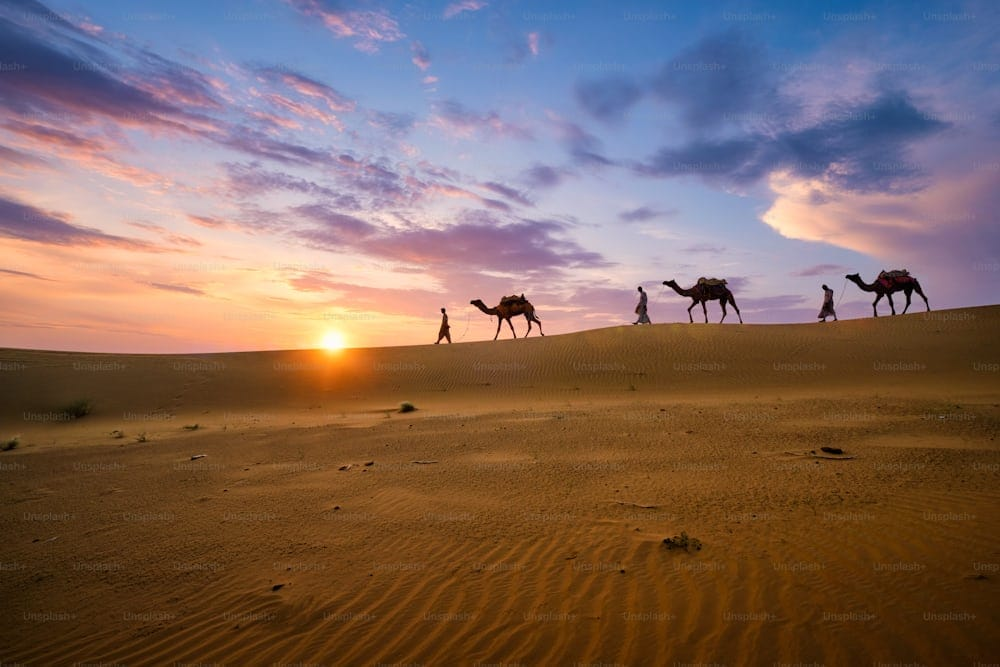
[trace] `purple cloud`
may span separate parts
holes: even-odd
[[[110,246],[148,252],[161,252],[162,250],[148,243],[134,239],[108,234],[96,229],[75,225],[68,221],[65,215],[44,210],[0,195],[0,236],[50,245],[69,246]]]
[[[226,169],[228,190],[244,196],[257,195],[278,190],[296,192],[313,196],[330,198],[339,200],[343,197],[333,190],[311,181],[281,172],[264,170],[258,162],[248,163],[226,163],[222,166]],[[351,203],[351,198],[344,198],[340,203]]]
[[[659,211],[646,206],[642,206],[635,209],[624,211],[618,215],[623,222],[644,222],[658,218],[669,217],[673,216],[677,214],[677,210]]]
[[[735,28],[705,38],[681,52],[662,67],[650,85],[651,92],[658,99],[679,106],[683,120],[692,128],[704,129],[717,126],[752,112],[777,117],[787,114],[786,104],[778,93],[776,70],[769,65],[764,47],[743,30]]]
[[[407,263],[440,267],[466,267],[479,270],[514,271],[540,271],[570,267],[603,267],[608,265],[600,254],[585,250],[573,241],[561,237],[565,230],[565,225],[552,221],[522,219],[505,224],[485,213],[468,213],[461,222],[441,228],[415,228],[378,236],[366,242],[362,248],[368,253]]]
[[[812,178],[823,177],[843,189],[859,192],[876,191],[911,191],[921,187],[922,171],[905,158],[910,144],[944,130],[948,126],[916,108],[905,93],[895,91],[884,93],[870,103],[859,108],[826,115],[814,126],[771,134],[756,134],[724,139],[699,139],[679,147],[663,148],[645,162],[634,167],[637,173],[654,176],[698,175],[710,181],[745,185],[754,183],[775,170],[784,169],[802,177]]]
[[[499,183],[493,182],[485,182],[480,185],[485,188],[510,200],[523,206],[533,207],[534,203],[517,190]]]
[[[294,207],[292,211],[302,217],[320,224],[320,227],[303,230],[298,230],[293,233],[316,247],[328,249],[341,249],[348,245],[356,245],[378,232],[378,228],[371,224],[356,217],[340,213],[320,204],[312,204]]]
[[[17,277],[24,277],[51,282],[52,280],[38,275],[33,273],[7,269],[0,268],[0,273]]]
[[[563,179],[563,173],[559,170],[550,166],[537,164],[532,167],[525,170],[520,176],[520,180],[530,187],[534,188],[543,189],[555,187],[561,183]]]
[[[801,277],[814,277],[822,275],[836,274],[842,274],[850,269],[844,266],[836,264],[820,264],[802,269],[791,273],[792,276]]]
[[[608,77],[600,80],[578,83],[574,89],[574,94],[577,101],[591,116],[607,123],[620,122],[631,107],[642,97],[642,90],[630,80],[624,77]]]
[[[188,294],[199,296],[204,296],[205,292],[199,289],[184,285],[169,284],[154,282],[144,282],[144,284],[159,290]]]

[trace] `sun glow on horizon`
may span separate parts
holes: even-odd
[[[336,352],[342,350],[346,345],[346,339],[342,332],[335,330],[329,330],[324,333],[320,344],[321,348],[329,352]]]

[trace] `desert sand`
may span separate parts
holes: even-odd
[[[0,440],[18,438],[16,448],[0,453],[0,600],[0,662],[28,664],[590,665],[967,664],[1000,662],[1000,442],[1000,305],[871,319],[800,325],[674,324],[617,327],[527,339],[372,349],[149,356],[0,350]],[[87,400],[91,413],[68,420],[66,405]],[[670,549],[663,541],[686,533],[690,547]],[[397,412],[404,400],[417,410]]]

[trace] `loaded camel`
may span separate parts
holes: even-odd
[[[904,315],[911,304],[911,296],[914,291],[923,298],[928,312],[930,311],[929,303],[917,279],[909,274],[908,270],[895,270],[887,272],[883,270],[872,284],[866,284],[857,273],[845,275],[845,278],[855,283],[863,291],[876,293],[876,297],[872,304],[875,318],[878,316],[877,305],[884,295],[888,300],[892,315],[896,314],[892,297],[893,292],[903,291],[906,297],[906,305],[902,311]]]
[[[723,313],[720,323],[724,320],[727,314],[727,302],[732,306],[737,314],[742,325],[742,318],[732,293],[727,287],[724,279],[710,279],[702,277],[693,287],[686,289],[680,287],[673,279],[662,282],[681,295],[692,299],[692,303],[688,309],[689,319],[692,324],[694,319],[690,312],[699,302],[702,306],[706,323],[708,322],[706,302],[719,299]]]
[[[511,318],[523,314],[528,322],[528,330],[525,337],[531,332],[533,322],[538,324],[541,336],[544,336],[541,323],[534,313],[534,307],[523,295],[517,296],[508,296],[502,297],[500,303],[495,307],[487,307],[482,300],[478,299],[469,302],[484,313],[498,318],[498,325],[494,340],[498,337],[502,322],[506,320],[515,339],[516,333],[511,322]]]

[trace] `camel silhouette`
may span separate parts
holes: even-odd
[[[525,337],[531,332],[533,322],[538,324],[541,336],[544,336],[541,323],[534,313],[534,306],[523,295],[519,296],[503,297],[496,307],[487,307],[481,299],[473,299],[470,303],[485,313],[498,318],[498,325],[494,340],[498,337],[502,322],[506,320],[515,339],[516,333],[511,322],[511,318],[523,314],[528,322],[528,330]]]
[[[690,312],[699,302],[702,306],[706,323],[708,322],[706,301],[719,300],[722,310],[722,316],[720,323],[724,320],[727,314],[727,301],[737,313],[740,323],[744,323],[732,293],[726,286],[726,280],[699,278],[698,283],[690,288],[681,288],[673,279],[664,281],[663,284],[668,286],[681,295],[692,299],[692,303],[688,309],[689,319],[692,324],[694,319]]]
[[[859,288],[866,292],[876,292],[876,297],[872,304],[874,316],[878,317],[877,305],[884,295],[888,300],[892,315],[896,314],[892,297],[893,292],[903,291],[906,297],[906,305],[903,311],[904,315],[911,304],[911,296],[914,291],[923,298],[928,312],[930,311],[928,299],[923,292],[918,280],[905,270],[896,270],[887,272],[883,270],[872,284],[867,284],[861,279],[859,274],[849,274],[844,277],[857,284]]]

